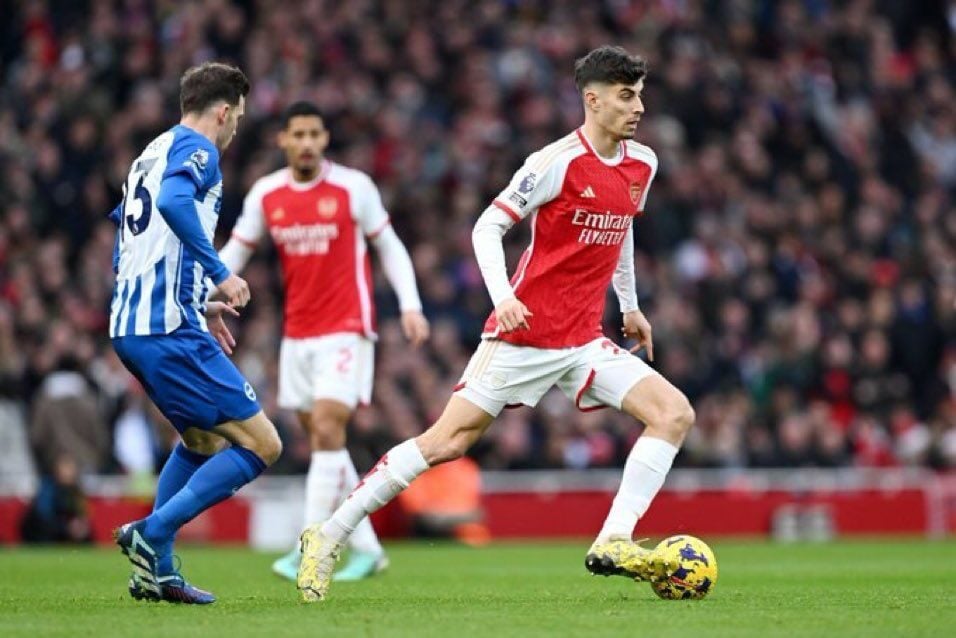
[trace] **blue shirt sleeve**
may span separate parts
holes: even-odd
[[[207,138],[194,132],[183,134],[177,134],[169,151],[166,168],[163,176],[163,180],[174,175],[182,174],[188,176],[196,186],[197,191],[204,191],[215,184],[218,173],[219,153],[215,146]]]
[[[199,262],[214,284],[218,285],[230,275],[228,268],[222,263],[202,227],[195,206],[195,200],[199,189],[190,167],[187,171],[175,171],[170,176],[169,171],[164,175],[156,203],[157,208],[175,235]]]

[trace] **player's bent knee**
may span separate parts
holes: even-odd
[[[664,421],[664,426],[674,434],[683,437],[690,429],[693,425],[696,417],[695,412],[689,401],[682,393],[679,400],[675,401],[665,414]]]
[[[345,445],[346,436],[344,432],[337,433],[327,432],[313,432],[309,438],[310,444],[312,451],[332,451],[342,449]]]
[[[265,464],[270,465],[278,459],[282,451],[282,443],[274,424],[260,411],[255,415],[243,421],[232,421],[216,426],[215,432],[233,444],[247,449],[256,454]]]

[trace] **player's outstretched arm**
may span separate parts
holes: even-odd
[[[422,311],[422,306],[416,283],[413,264],[406,248],[390,225],[386,225],[371,241],[379,255],[385,275],[397,296],[402,314],[401,321],[403,332],[413,346],[418,346],[430,336],[430,326]]]

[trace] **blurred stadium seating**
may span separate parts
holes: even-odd
[[[681,468],[916,466],[944,470],[956,464],[956,5],[946,2],[857,0],[579,2],[444,0],[440,2],[159,0],[0,2],[0,412],[0,473],[0,490],[23,491],[65,451],[84,473],[151,476],[169,451],[172,434],[112,353],[106,334],[113,232],[104,215],[114,206],[129,162],[149,139],[178,120],[177,77],[190,65],[212,58],[237,62],[253,81],[245,120],[223,163],[226,192],[219,240],[230,231],[246,188],[281,161],[273,147],[276,114],[293,99],[309,98],[321,106],[333,135],[330,157],[371,173],[413,258],[434,337],[426,349],[411,352],[400,337],[392,294],[377,273],[381,333],[374,406],[359,413],[352,427],[353,455],[361,470],[392,443],[420,431],[444,404],[474,345],[490,305],[469,246],[472,222],[527,154],[578,125],[582,111],[569,74],[575,57],[599,44],[616,43],[647,56],[651,69],[639,139],[656,149],[662,166],[636,230],[639,297],[655,328],[657,367],[691,397],[699,420],[676,464]],[[607,411],[580,415],[561,395],[548,395],[537,410],[508,410],[473,454],[484,469],[587,468],[620,466],[638,432],[628,418]],[[235,357],[286,438],[286,453],[273,473],[296,473],[307,465],[308,447],[291,418],[275,409],[276,363],[281,323],[281,296],[273,255],[264,250],[246,271],[255,299],[237,327],[240,346]],[[505,242],[512,262],[528,238],[527,229],[515,229]],[[614,295],[607,311],[607,334],[618,333]]]

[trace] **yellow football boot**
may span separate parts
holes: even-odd
[[[328,593],[336,563],[338,559],[342,548],[342,544],[331,539],[322,534],[320,525],[310,525],[300,536],[302,556],[297,575],[297,586],[305,602],[315,602],[324,599]]]
[[[587,553],[585,564],[588,571],[595,575],[620,575],[640,581],[656,582],[669,578],[678,567],[677,561],[664,558],[662,554],[641,546],[639,541],[634,541],[629,538],[614,537],[602,542],[595,541]]]

